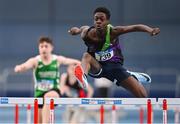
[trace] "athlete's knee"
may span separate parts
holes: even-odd
[[[146,92],[145,88],[141,88],[139,93],[139,97],[143,98],[147,98],[148,96],[147,92]]]
[[[86,52],[86,53],[83,54],[83,59],[87,60],[85,61],[90,61],[92,57],[90,54]]]
[[[44,96],[44,98],[53,97],[59,97],[59,94],[55,91],[51,91],[47,92]]]

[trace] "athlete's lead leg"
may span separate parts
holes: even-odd
[[[82,67],[79,65],[78,64],[75,68],[75,75],[80,85],[83,89],[86,89],[88,85],[88,83],[86,75],[87,75],[89,71],[94,73],[98,73],[101,68],[100,64],[88,53],[84,53],[82,59]]]

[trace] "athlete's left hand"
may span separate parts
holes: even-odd
[[[73,27],[67,32],[70,33],[72,35],[76,35],[80,33],[81,33],[81,29],[77,27]]]
[[[160,29],[158,28],[153,28],[152,33],[151,31],[151,36],[152,36],[156,35],[160,33]]]

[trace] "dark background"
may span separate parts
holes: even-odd
[[[161,29],[161,33],[157,36],[153,37],[146,33],[131,33],[123,35],[120,38],[123,47],[123,51],[125,58],[125,67],[134,71],[147,72],[152,78],[152,82],[148,89],[150,93],[150,97],[180,97],[180,49],[179,51],[180,45],[179,39],[180,35],[180,0],[151,0],[147,1],[143,0],[91,0],[87,1],[83,0],[25,0],[0,0],[0,96],[33,96],[33,83],[32,72],[30,71],[23,74],[16,74],[12,71],[15,65],[23,62],[29,58],[38,54],[37,40],[38,40],[40,36],[49,36],[53,38],[55,46],[55,53],[74,58],[80,59],[86,48],[79,36],[70,36],[67,32],[72,26],[91,25],[93,24],[93,10],[99,6],[105,6],[111,10],[111,24],[116,25],[145,24],[154,27],[158,27]],[[112,97],[133,97],[120,88],[112,85]],[[61,67],[61,72],[65,72],[65,67]],[[91,83],[93,86],[93,79],[90,78]]]

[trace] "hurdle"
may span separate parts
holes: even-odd
[[[10,97],[0,97],[0,106],[4,106],[13,107],[15,106],[15,114],[14,123],[17,124],[19,123],[19,106],[27,106],[27,123],[30,124],[31,122],[31,106],[34,106],[34,123],[37,124],[38,122],[38,104],[43,104],[43,99],[41,98],[26,98]]]
[[[113,113],[115,115],[116,106],[120,106],[123,105],[127,106],[132,105],[138,106],[147,105],[147,123],[150,124],[152,123],[152,105],[153,105],[157,104],[156,99],[156,98],[137,98],[103,98],[47,98],[45,101],[45,103],[50,105],[50,123],[53,124],[54,122],[54,104],[65,105],[99,105],[100,107],[100,123],[103,124],[104,122],[104,105],[112,105]],[[114,124],[115,119],[113,119],[112,121]],[[113,118],[115,118],[114,116]]]
[[[105,109],[109,108],[112,112],[112,123],[117,123],[116,120],[116,113],[119,109],[117,108],[122,108],[126,110],[139,110],[139,120],[140,124],[144,123],[144,109],[148,110],[147,111],[146,115],[147,122],[148,124],[152,124],[153,122],[153,110],[162,110],[162,120],[163,124],[167,124],[168,122],[168,110],[174,110],[174,115],[175,113],[174,119],[174,123],[177,124],[179,123],[179,118],[180,102],[180,98],[157,98],[159,99],[153,98],[46,98],[44,102],[50,106],[50,122],[51,124],[55,123],[55,116],[54,109],[55,109],[54,105],[57,104],[61,106],[62,105],[70,105],[90,107],[91,106],[96,108],[99,109],[99,114],[100,122],[101,124],[105,123],[104,121],[104,117]],[[13,107],[15,108],[14,119],[15,124],[19,123],[19,106],[27,107],[27,123],[32,123],[31,120],[31,108],[34,107],[34,123],[38,123],[38,106],[39,104],[43,104],[43,99],[41,98],[27,98],[7,97],[0,97],[0,107]]]
[[[175,112],[175,116],[174,120],[175,124],[179,124],[179,114],[180,102],[180,98],[159,98],[157,104],[161,106],[162,106],[163,112],[163,124],[167,124],[168,119],[167,121],[168,113],[168,109],[172,109],[176,108]]]

